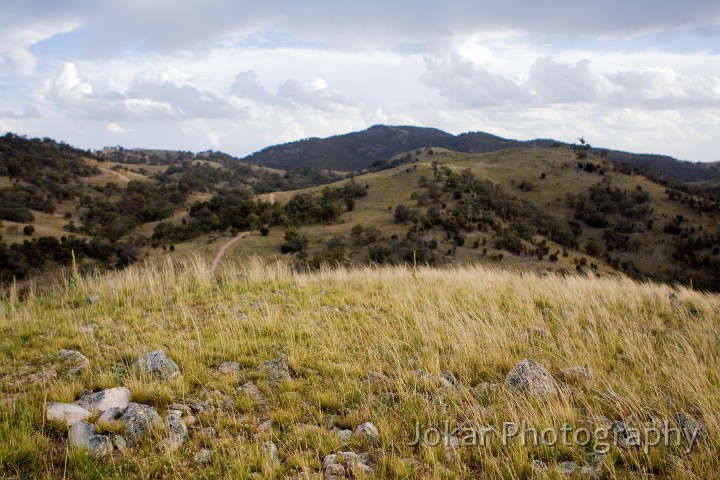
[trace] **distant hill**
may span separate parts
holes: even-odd
[[[366,130],[322,139],[314,138],[268,147],[243,159],[248,162],[275,168],[288,169],[304,166],[344,171],[359,171],[368,169],[397,155],[416,149],[431,147],[442,147],[465,153],[487,153],[514,147],[534,147],[545,148],[554,145],[568,145],[551,139],[541,139],[526,141],[511,140],[482,132],[464,133],[456,136],[438,129],[407,126],[392,126],[376,125]],[[660,179],[684,182],[720,181],[720,169],[702,164],[683,161],[667,156],[651,154],[638,154],[612,150],[606,150],[608,160],[620,164],[626,164]],[[601,149],[594,149],[594,153],[600,153]]]

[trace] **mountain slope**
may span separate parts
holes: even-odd
[[[541,139],[524,142],[506,139],[482,132],[471,132],[456,136],[436,129],[404,126],[388,126],[376,125],[366,130],[322,139],[316,138],[269,147],[244,158],[247,162],[278,168],[288,169],[303,165],[335,170],[358,171],[368,169],[401,153],[428,147],[441,147],[468,153],[486,153],[513,147],[549,147],[553,145],[567,145],[553,140]],[[658,178],[683,182],[690,181],[720,181],[720,169],[684,161],[680,161],[668,156],[632,153],[610,150],[606,150],[607,159],[619,164],[626,163],[637,169],[651,172]],[[594,153],[599,154],[601,150],[595,148]]]

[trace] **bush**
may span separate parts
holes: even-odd
[[[32,225],[25,225],[27,226],[23,227],[23,234],[27,236],[32,236],[35,230],[35,227]]]

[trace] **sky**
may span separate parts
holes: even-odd
[[[152,0],[0,0],[0,132],[10,131],[31,137],[50,137],[81,148],[98,149],[108,145],[197,151],[220,150],[241,157],[270,145],[361,130],[376,124],[430,126],[454,133],[483,131],[513,139],[551,138],[572,143],[582,136],[592,145],[641,153],[661,153],[692,161],[720,161],[720,3],[716,0],[573,0],[450,0],[443,2],[423,0],[263,0]]]

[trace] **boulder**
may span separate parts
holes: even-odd
[[[552,376],[544,367],[533,360],[522,359],[508,374],[505,380],[505,385],[523,393],[535,396],[553,395],[557,394],[557,390],[554,379]]]
[[[89,369],[90,365],[89,359],[84,355],[78,351],[61,349],[58,354],[62,364],[62,367],[68,372],[74,374],[80,373],[84,370]]]
[[[113,450],[113,444],[108,436],[95,434],[94,425],[81,421],[71,425],[69,432],[68,439],[71,446],[88,450],[91,456],[100,457],[111,454]]]
[[[130,403],[131,391],[125,387],[118,387],[100,391],[100,392],[83,395],[75,404],[84,408],[93,413],[103,413],[112,408],[124,410]]]
[[[159,349],[137,358],[136,362],[142,370],[159,378],[165,380],[172,378],[180,374],[180,369],[174,361],[165,354],[163,350]]]
[[[149,433],[152,428],[160,422],[160,416],[154,408],[148,405],[134,403],[130,403],[123,414],[119,419],[125,426],[125,432],[129,446],[135,446]]]
[[[55,421],[63,423],[70,426],[81,421],[87,420],[91,416],[91,412],[77,405],[73,404],[54,402],[47,402],[46,407],[46,417],[48,421]]]

